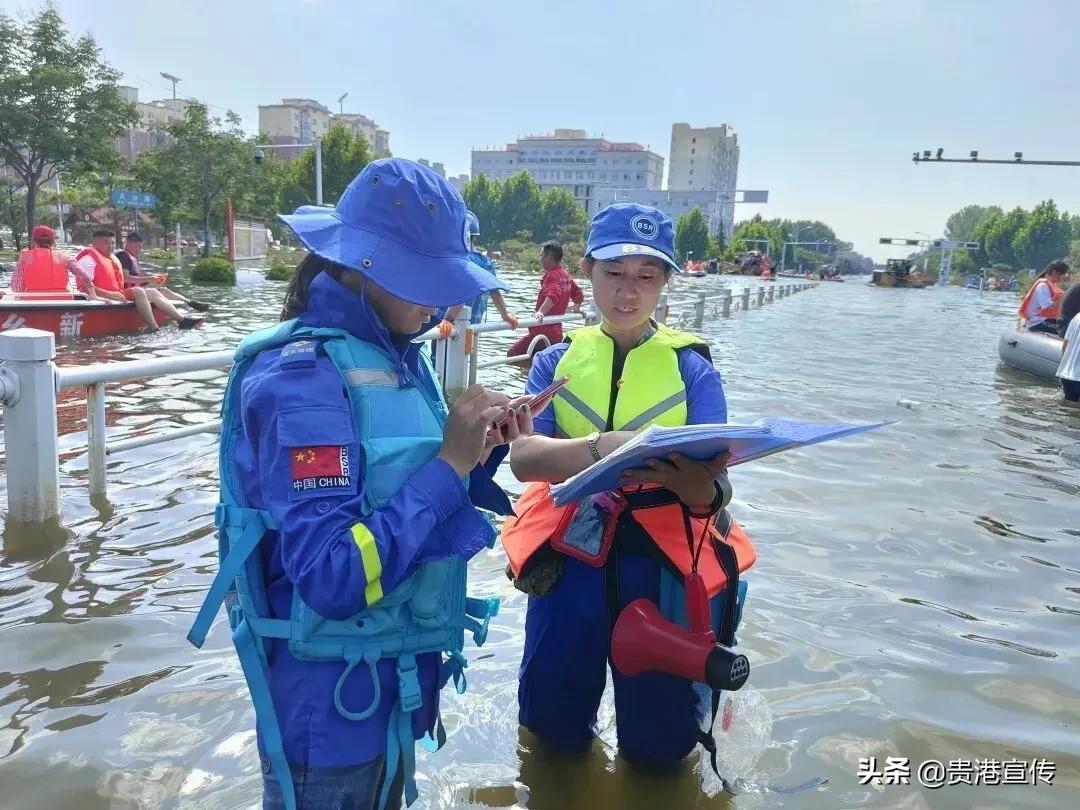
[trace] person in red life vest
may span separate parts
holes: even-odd
[[[153,276],[144,276],[141,271],[140,256],[143,245],[143,239],[138,232],[133,231],[128,234],[125,241],[125,248],[114,253],[120,263],[124,273],[125,285],[130,287],[137,286],[143,286],[159,290],[163,296],[172,301],[183,303],[198,311],[205,311],[209,309],[209,305],[203,302],[192,300],[162,285],[154,283]]]
[[[535,320],[543,321],[547,315],[565,315],[572,302],[575,313],[579,311],[584,299],[584,294],[562,264],[563,252],[562,246],[558,242],[548,241],[541,246],[540,261],[544,273],[536,303]],[[531,342],[536,335],[544,335],[550,345],[557,343],[563,339],[563,328],[561,322],[530,327],[527,334],[514,343],[507,351],[507,356],[522,355],[526,353]]]
[[[122,266],[113,253],[115,242],[113,232],[106,230],[99,230],[94,233],[91,245],[79,252],[75,260],[78,287],[89,296],[120,303],[131,301],[152,331],[159,328],[153,310],[157,309],[165,314],[168,319],[176,322],[180,329],[189,329],[201,323],[201,319],[183,315],[156,289],[126,288]]]
[[[62,250],[55,247],[55,234],[48,225],[37,225],[31,233],[32,244],[21,252],[10,282],[11,289],[15,292],[54,293],[69,293],[69,272],[73,263]]]
[[[531,482],[503,526],[501,538],[516,587],[529,595],[518,694],[520,723],[547,744],[563,751],[585,751],[591,744],[612,653],[612,633],[623,610],[636,599],[650,599],[668,621],[687,627],[685,579],[693,569],[701,573],[720,642],[731,647],[743,599],[739,572],[751,567],[756,555],[748,538],[723,508],[730,496],[725,477],[726,454],[701,462],[675,454],[625,474],[620,489],[556,507],[548,483],[563,481],[613,453],[643,427],[727,422],[723,384],[704,341],[651,319],[671,272],[678,272],[671,219],[655,208],[622,202],[603,209],[592,218],[582,270],[592,281],[593,300],[603,323],[572,330],[562,342],[536,354],[525,389],[534,396],[556,380],[569,379],[550,405],[534,416],[533,435],[520,437],[511,451],[511,467],[518,480]],[[687,756],[711,726],[717,694],[704,684],[664,671],[625,675],[612,665],[619,752],[631,761],[671,767]]]
[[[1063,285],[1068,279],[1070,268],[1065,261],[1060,260],[1051,263],[1040,273],[1035,282],[1021,301],[1018,314],[1021,324],[1030,331],[1043,332],[1054,335],[1058,335],[1061,301],[1064,295]]]

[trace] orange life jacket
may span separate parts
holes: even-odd
[[[63,251],[44,247],[31,247],[23,251],[24,256],[28,256],[29,260],[23,262],[22,281],[22,292],[68,292],[68,282],[67,259]]]
[[[700,343],[696,337],[660,326],[655,334],[628,353],[617,389],[615,408],[610,407],[612,344],[599,327],[584,327],[569,334],[570,347],[557,364],[556,376],[570,376],[570,384],[556,397],[555,410],[558,433],[569,438],[582,437],[600,425],[583,415],[613,412],[613,429],[634,429],[655,423],[670,427],[686,424],[685,386],[679,370],[677,350]],[[528,559],[552,537],[571,504],[555,506],[548,483],[532,483],[516,503],[515,514],[504,522],[501,537],[514,577],[520,577]],[[628,501],[630,516],[645,532],[662,554],[685,576],[691,572],[693,557],[687,535],[682,506],[674,497],[660,497],[636,485],[622,490]],[[740,572],[750,568],[756,560],[756,552],[742,528],[732,520],[726,539],[715,529],[716,519],[691,519],[691,539],[695,550],[705,535],[698,565],[710,597],[724,589],[727,578],[708,535],[733,547]],[[682,393],[682,405],[671,404]],[[613,542],[618,545],[621,537],[617,532]]]
[[[1038,316],[1047,319],[1056,319],[1060,317],[1062,297],[1065,291],[1046,278],[1039,280],[1030,288],[1020,303],[1019,314],[1022,319],[1027,320],[1034,316]],[[1038,286],[1043,283],[1047,284],[1051,292],[1053,302],[1048,306],[1034,312],[1030,311],[1033,295]]]
[[[501,538],[515,579],[520,576],[528,559],[549,540],[566,511],[575,505],[556,506],[551,496],[549,483],[538,482],[530,485],[515,506],[515,514],[507,518],[503,526]],[[649,536],[666,558],[685,576],[691,572],[693,560],[686,534],[681,505],[677,504],[631,508],[633,518]],[[699,558],[698,566],[710,598],[725,588],[727,578],[709,540],[725,542],[723,535],[717,530],[715,518],[703,519],[691,518],[692,540],[695,549],[705,532],[705,546]],[[742,527],[732,519],[726,542],[734,549],[740,573],[748,569],[756,562],[756,551]],[[622,491],[633,500],[628,490]]]
[[[95,265],[95,270],[93,282],[96,287],[103,290],[115,292],[123,292],[125,285],[122,267],[114,255],[106,257],[92,247],[86,247],[76,256],[76,261],[88,255],[93,258]]]

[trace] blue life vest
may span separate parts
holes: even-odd
[[[276,528],[270,514],[247,503],[235,463],[235,446],[242,433],[240,395],[243,378],[259,352],[289,344],[303,350],[316,340],[341,374],[361,440],[365,516],[382,506],[418,468],[435,457],[440,447],[448,409],[426,358],[421,354],[420,375],[401,380],[398,367],[383,350],[342,330],[304,327],[294,320],[249,335],[239,346],[223,400],[220,451],[221,499],[214,518],[219,531],[219,569],[187,638],[200,648],[221,605],[226,603],[235,646],[254,703],[257,724],[274,774],[281,783],[287,809],[295,809],[295,794],[272,701],[266,671],[270,639],[287,639],[290,653],[301,661],[346,661],[332,698],[340,716],[357,721],[372,717],[381,702],[376,662],[386,658],[396,659],[400,697],[391,711],[387,735],[386,772],[379,807],[385,807],[397,768],[403,768],[407,804],[417,797],[411,713],[423,705],[415,661],[418,654],[437,652],[446,654],[438,682],[443,686],[452,678],[459,692],[465,692],[464,630],[470,630],[477,645],[484,643],[490,619],[498,613],[499,600],[466,598],[466,562],[457,556],[420,564],[415,572],[371,606],[346,620],[330,620],[316,613],[294,590],[290,619],[271,619],[265,577],[256,549],[268,531]],[[368,668],[376,694],[369,707],[345,707],[341,701],[342,685],[357,666]],[[402,435],[401,421],[394,416],[404,412],[420,415],[415,435]],[[446,739],[440,720],[423,743],[436,751]]]

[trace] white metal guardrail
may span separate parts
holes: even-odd
[[[87,405],[87,450],[90,494],[105,494],[107,456],[201,433],[218,433],[221,425],[220,419],[109,442],[106,429],[106,384],[166,376],[188,372],[230,368],[235,354],[230,350],[72,367],[55,366],[55,335],[41,330],[22,328],[0,333],[0,395],[3,405],[8,518],[23,523],[41,523],[57,516],[60,512],[57,395],[64,390],[85,388]],[[480,370],[527,360],[546,338],[535,337],[527,354],[478,362],[481,335],[512,330],[501,321],[470,325],[468,308],[461,310],[450,337],[441,340],[438,330],[431,330],[416,339],[436,341],[436,368],[447,395],[451,399],[475,381]],[[665,324],[675,310],[680,324],[700,329],[708,312],[717,317],[729,317],[732,312],[750,310],[752,297],[756,306],[817,286],[811,282],[757,287],[756,297],[751,287],[745,287],[737,298],[729,287],[710,297],[704,293],[673,301],[662,295],[654,317]],[[596,314],[573,314],[520,322],[518,328],[561,322],[596,322]]]

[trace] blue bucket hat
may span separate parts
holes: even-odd
[[[674,256],[674,230],[671,219],[659,209],[632,203],[617,203],[600,210],[591,220],[586,249],[586,255],[598,260],[612,260],[629,256],[648,256],[659,259],[665,263],[675,272],[682,272]]]
[[[476,214],[471,211],[467,210],[467,218],[470,234],[475,236],[480,234],[480,223]]]
[[[373,161],[351,182],[335,207],[301,206],[293,214],[280,216],[312,254],[360,273],[396,297],[421,306],[446,307],[459,304],[496,289],[508,290],[502,282],[470,260],[471,239],[466,206],[459,192],[432,170],[402,158],[388,158]]]

